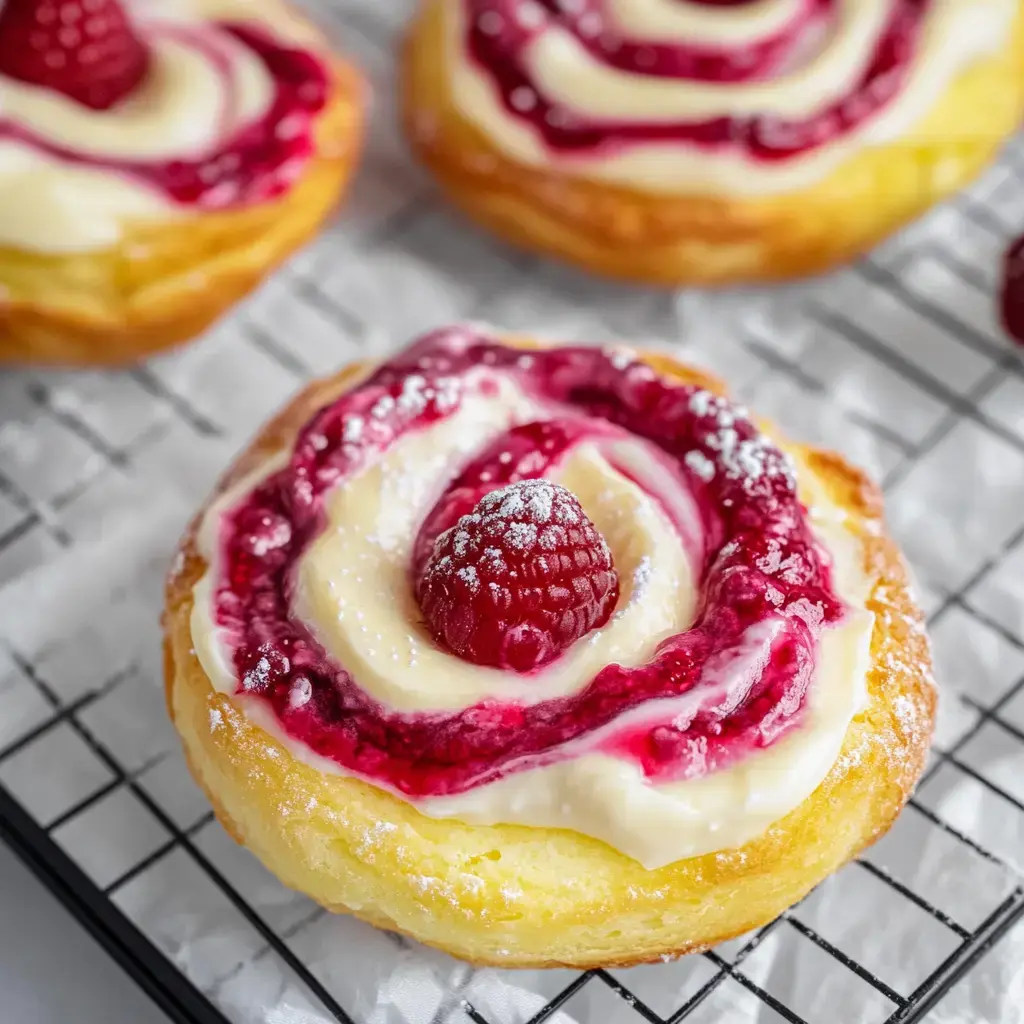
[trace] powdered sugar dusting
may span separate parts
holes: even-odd
[[[795,471],[791,458],[780,450],[769,438],[750,423],[743,411],[734,407],[722,397],[702,389],[694,392],[689,399],[689,409],[699,419],[709,421],[710,430],[703,437],[705,451],[693,450],[684,455],[685,464],[700,478],[708,483],[720,469],[727,479],[739,481],[747,493],[753,493],[761,480],[781,478],[789,491],[796,491]]]
[[[489,513],[493,514],[495,505],[497,505],[497,514],[505,518],[509,518],[523,514],[526,507],[525,501],[520,489],[511,486],[500,491],[496,491],[482,501],[482,507],[486,507]]]
[[[256,664],[250,671],[245,673],[242,679],[243,688],[247,690],[259,690],[265,687],[271,677],[272,669],[268,658],[264,656],[259,659]]]
[[[685,454],[684,460],[685,464],[702,480],[706,482],[710,481],[714,477],[715,471],[715,466],[703,453],[697,450],[693,450]]]
[[[576,503],[565,489],[544,479],[528,479],[491,491],[480,502],[476,511],[461,518],[453,529],[452,551],[456,558],[465,557],[475,535],[500,537],[511,547],[521,552],[539,545],[546,550],[554,550],[560,542],[559,525],[578,525],[581,517],[575,507]],[[497,563],[504,561],[501,548],[491,545],[484,549],[483,556]],[[435,567],[443,571],[449,568],[452,559],[442,555]]]
[[[718,408],[720,404],[724,404],[720,398],[707,390],[698,390],[693,393],[689,401],[689,407],[691,412],[700,417],[705,417],[710,415],[712,411]]]
[[[390,416],[396,405],[395,400],[391,395],[387,394],[380,397],[371,409],[370,413],[371,417],[377,420],[385,420]]]
[[[480,583],[479,577],[476,569],[472,566],[465,566],[457,570],[456,576],[467,584],[473,591],[479,589]]]
[[[308,703],[312,696],[312,685],[309,679],[304,676],[298,676],[293,681],[291,690],[289,694],[289,705],[293,708],[299,708]]]
[[[534,547],[537,543],[538,531],[536,524],[525,522],[514,522],[509,524],[506,537],[511,545],[517,549],[524,550]]]
[[[634,350],[623,346],[608,346],[604,351],[612,365],[617,371],[625,371],[637,361],[637,355]]]
[[[556,529],[552,527],[547,527],[539,534],[539,544],[541,548],[547,551],[553,551],[557,549],[559,542],[560,535]]]
[[[343,429],[343,441],[347,443],[358,443],[362,437],[365,424],[363,417],[357,415],[353,415],[346,418]]]
[[[394,823],[381,820],[364,830],[355,849],[356,856],[362,860],[371,863],[376,859],[376,855],[382,846],[386,838],[398,830]]]

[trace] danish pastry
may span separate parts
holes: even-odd
[[[668,284],[709,284],[810,275],[855,256],[975,177],[1019,124],[1024,106],[1024,6],[1017,0],[478,0],[425,0],[405,47],[402,80],[405,127],[412,146],[456,204],[507,240],[613,277]]]
[[[335,205],[353,168],[358,148],[363,88],[356,71],[328,53],[318,32],[276,0],[190,0],[139,8],[131,21],[116,0],[7,0],[0,8],[0,361],[101,365],[135,359],[196,335],[257,283],[264,274],[310,236]]]
[[[928,647],[898,552],[884,533],[877,489],[835,455],[774,440],[722,395],[718,383],[668,357],[592,347],[548,347],[459,327],[435,332],[384,364],[355,366],[308,389],[266,426],[189,530],[168,584],[165,619],[167,699],[190,764],[225,827],[284,881],[327,907],[403,933],[481,965],[628,965],[701,949],[772,919],[889,828],[922,770],[935,712]]]

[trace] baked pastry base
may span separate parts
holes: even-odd
[[[883,529],[880,493],[874,485],[834,454],[787,444],[803,474],[813,474],[836,503],[848,511],[862,544],[865,569],[874,582],[869,605],[875,615],[868,706],[851,724],[837,762],[815,793],[763,835],[740,848],[694,857],[651,871],[598,840],[574,832],[518,826],[483,827],[424,817],[411,805],[367,783],[310,768],[248,719],[228,697],[215,691],[193,651],[190,624],[193,587],[207,569],[194,541],[201,513],[183,539],[179,566],[168,580],[165,625],[166,698],[193,772],[226,829],[285,883],[328,908],[410,936],[475,964],[508,967],[564,966],[578,968],[625,966],[696,952],[770,921],[889,828],[924,768],[936,701],[921,614],[912,602],[902,557]],[[362,368],[354,365],[331,380],[314,383],[270,422],[221,483],[218,493],[287,447],[310,416],[349,385]],[[647,355],[644,359],[662,375],[722,392],[721,384],[664,356]]]
[[[254,207],[131,226],[118,247],[80,254],[46,255],[0,247],[0,362],[63,365],[110,365],[134,361],[197,336],[314,234],[339,200],[357,162],[360,146],[364,85],[356,71],[339,60],[332,61],[333,93],[316,126],[317,155],[308,165],[300,181],[281,199]]]
[[[459,112],[448,87],[440,0],[426,0],[407,38],[401,76],[404,128],[411,147],[455,205],[503,239],[609,277],[665,285],[704,285],[791,278],[816,274],[855,258],[947,196],[968,184],[991,160],[1024,116],[1024,6],[1001,52],[960,75],[922,123],[896,143],[863,150],[814,187],[787,194],[755,198],[723,195],[655,194],[526,166],[508,157]]]

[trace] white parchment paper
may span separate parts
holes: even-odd
[[[0,780],[109,897],[231,1021],[260,1024],[324,1024],[343,1012],[359,1024],[523,1024],[557,998],[556,1024],[630,1024],[673,1016],[701,991],[688,1022],[776,1022],[793,1016],[817,1024],[876,1024],[934,988],[948,960],[1004,919],[1021,891],[1024,849],[1024,387],[1021,359],[997,325],[993,298],[1002,250],[1024,223],[1024,146],[1015,142],[1003,162],[959,200],[934,213],[858,266],[814,282],[780,289],[673,293],[608,284],[504,248],[449,212],[405,156],[395,130],[391,86],[394,43],[411,5],[360,0],[323,0],[317,12],[332,35],[364,64],[377,91],[368,156],[346,212],[322,237],[201,342],[135,370],[110,373],[5,373],[0,376]],[[884,841],[826,883],[752,947],[739,939],[706,956],[580,980],[578,973],[479,970],[318,908],[284,889],[222,832],[186,773],[162,704],[158,621],[163,577],[178,535],[222,468],[262,420],[310,376],[328,372],[352,358],[385,352],[431,326],[467,318],[584,341],[618,340],[667,346],[725,376],[744,400],[800,438],[836,446],[885,482],[892,528],[906,549],[930,618],[942,697],[936,757],[915,801]],[[1024,924],[1017,922],[925,1018],[932,1024],[1024,1022]]]

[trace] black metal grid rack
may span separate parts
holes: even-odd
[[[578,337],[682,337],[685,351],[722,369],[761,410],[792,420],[792,409],[830,406],[844,446],[871,460],[890,494],[896,528],[920,568],[931,626],[950,652],[982,648],[981,680],[947,689],[935,755],[921,788],[889,838],[831,881],[825,909],[817,894],[753,935],[675,966],[508,977],[429,961],[442,983],[423,1024],[538,1024],[546,1020],[595,1024],[754,1019],[822,1024],[804,979],[758,965],[769,948],[775,965],[787,962],[787,942],[857,986],[879,1023],[920,1021],[1008,935],[1024,938],[1024,783],[1024,603],[1013,604],[1012,577],[1024,544],[1023,483],[992,497],[980,528],[963,539],[969,555],[954,568],[920,530],[920,504],[950,502],[952,515],[990,480],[985,467],[1000,459],[1024,468],[1024,420],[1013,418],[1013,397],[1024,396],[1024,364],[995,327],[992,295],[1001,251],[1023,219],[1024,146],[1016,142],[998,168],[962,197],[852,269],[806,288],[748,295],[711,346],[690,338],[710,299],[616,288],[504,251],[448,215],[403,156],[387,115],[389,56],[407,7],[346,0],[324,14],[376,78],[382,104],[351,214],[200,345],[134,370],[104,375],[15,373],[0,377],[0,578],[17,595],[35,573],[86,553],[82,575],[126,494],[153,503],[155,475],[169,477],[183,516],[202,496],[203,481],[178,474],[182,456],[207,459],[213,472],[278,399],[311,375],[417,332],[425,306],[432,320],[483,317],[510,327],[546,325]],[[176,1021],[197,1024],[247,1018],[224,990],[247,967],[272,964],[319,1020],[361,1024],[419,1019],[414,1008],[374,1017],[366,996],[302,942],[326,916],[310,904],[287,908],[255,899],[215,839],[211,813],[167,785],[179,773],[178,756],[157,725],[155,637],[143,629],[119,659],[100,641],[86,672],[79,649],[97,625],[85,608],[74,639],[6,629],[0,586],[0,833]],[[187,957],[188,942],[167,934],[148,897],[124,898],[173,859],[219,897],[247,938],[215,977]],[[867,885],[880,927],[894,906],[929,928],[931,954],[908,975],[893,974],[892,954],[864,955],[869,948],[829,930],[843,893]],[[136,612],[136,589],[158,579],[173,536],[155,530],[137,577],[103,582],[95,607]],[[111,875],[95,848],[97,832],[120,824],[131,819],[130,858]],[[36,776],[53,747],[73,752],[70,789]],[[953,462],[963,470],[962,487],[913,497],[923,466],[931,479]],[[913,853],[941,847],[948,863],[971,865],[954,885],[946,872],[922,873]],[[119,746],[127,713],[145,723],[148,750]],[[494,991],[511,984],[536,988],[529,998],[500,1003]],[[407,964],[420,955],[410,943],[384,940]],[[968,786],[973,815],[947,796]],[[860,382],[856,393],[833,389],[835,375]],[[867,407],[858,396],[866,385],[885,397]],[[983,824],[997,819],[1010,829],[988,835]],[[156,596],[140,612],[155,619]],[[243,378],[223,383],[228,365]],[[55,457],[58,472],[39,470]]]

